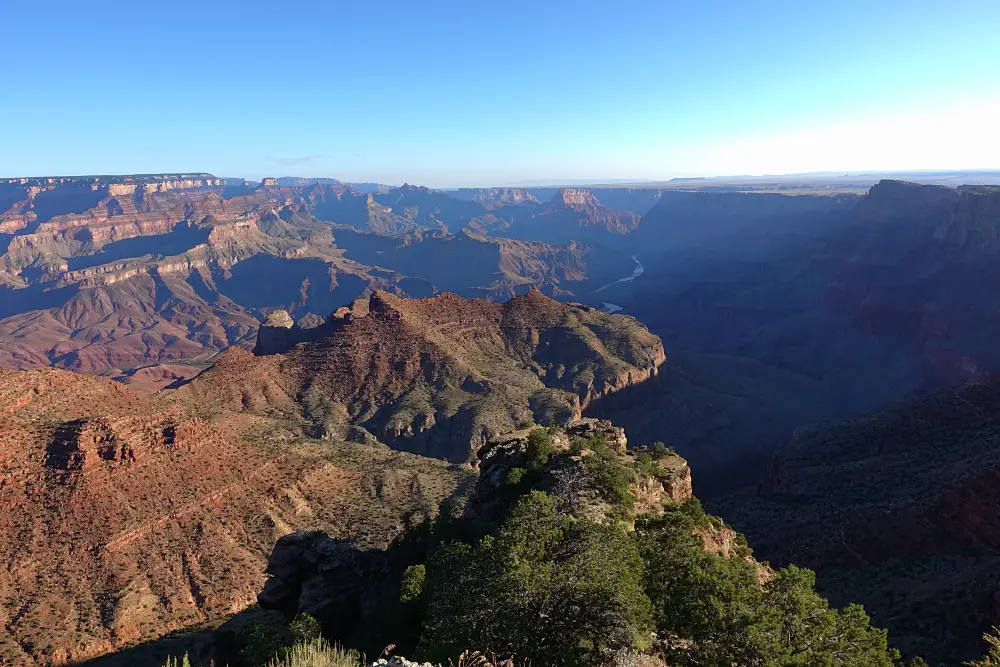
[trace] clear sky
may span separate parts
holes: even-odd
[[[0,1],[4,61],[0,69],[0,176],[200,171],[226,176],[306,175],[437,186],[486,185],[546,179],[663,179],[675,176],[780,173],[809,171],[1000,168],[1000,0],[753,1],[742,0],[486,1],[481,0],[346,2],[336,0],[249,2],[219,0],[144,2],[53,0],[38,2]]]

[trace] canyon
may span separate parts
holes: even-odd
[[[217,619],[252,602],[266,555],[281,532],[316,527],[338,535],[366,521],[360,508],[376,496],[378,525],[362,538],[383,545],[414,510],[426,511],[464,484],[483,443],[526,424],[567,425],[587,416],[611,419],[635,442],[664,441],[684,456],[709,507],[749,535],[763,558],[817,567],[819,590],[837,602],[862,601],[900,647],[946,660],[958,657],[980,629],[996,622],[993,554],[991,374],[997,370],[994,275],[1000,249],[1000,188],[984,185],[955,187],[882,180],[866,191],[785,194],[690,187],[498,188],[444,192],[416,186],[355,186],[330,180],[270,178],[258,184],[199,173],[148,176],[16,179],[0,181],[0,364],[3,368],[4,471],[0,491],[9,519],[7,598],[5,655],[50,665],[90,657],[169,629]],[[87,583],[65,600],[58,592],[74,576]],[[58,545],[34,566],[19,553],[40,554],[45,543]],[[915,571],[925,573],[920,593],[904,591]],[[50,625],[56,617],[80,619],[76,631]],[[64,573],[44,586],[37,566]],[[341,508],[342,516],[324,515],[318,506]],[[238,523],[251,516],[262,529]]]
[[[268,554],[279,537],[298,530],[322,530],[361,548],[385,547],[416,517],[433,515],[441,502],[471,483],[479,447],[491,438],[529,424],[572,425],[588,402],[648,379],[665,361],[660,341],[634,320],[552,300],[535,290],[501,304],[449,294],[414,301],[380,291],[324,325],[305,330],[311,339],[279,351],[267,331],[291,324],[277,315],[262,330],[257,355],[233,346],[206,371],[174,390],[149,394],[108,379],[52,368],[0,372],[0,506],[6,509],[0,551],[3,564],[0,659],[16,664],[61,665],[97,657],[139,641],[154,640],[174,630],[218,622],[252,605],[262,585]],[[571,350],[552,351],[568,340],[576,343]]]
[[[447,291],[498,302],[534,289],[554,298],[633,315],[663,339],[673,363],[634,400],[597,401],[593,408],[622,423],[633,435],[678,446],[699,470],[703,496],[744,484],[744,464],[759,478],[774,447],[804,423],[863,414],[925,391],[982,377],[1000,362],[987,344],[994,322],[987,294],[974,287],[989,281],[995,242],[991,240],[998,196],[990,186],[949,187],[882,180],[862,196],[849,189],[826,195],[736,191],[684,182],[679,187],[509,188],[442,192],[412,185],[356,188],[330,179],[267,179],[259,185],[200,173],[155,176],[22,179],[4,181],[0,267],[0,365],[17,369],[51,366],[111,377],[139,389],[163,389],[194,377],[229,348],[253,349],[259,328],[274,311],[285,311],[299,331],[322,325],[337,308],[378,291],[420,299]]]
[[[551,294],[571,294],[574,286],[589,281],[588,271],[605,272],[605,258],[578,243],[562,247],[447,231],[475,218],[496,222],[533,214],[517,206],[496,208],[457,200],[423,188],[405,186],[380,194],[364,193],[337,183],[288,184],[269,178],[258,186],[234,185],[209,175],[178,174],[149,177],[99,177],[75,179],[7,179],[0,187],[0,365],[21,369],[48,365],[112,377],[144,387],[159,388],[196,374],[218,353],[231,346],[253,347],[257,326],[273,308],[287,309],[304,322],[321,321],[339,306],[378,288],[409,296],[426,296],[444,289],[502,299],[535,286]]]

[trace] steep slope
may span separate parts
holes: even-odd
[[[850,317],[859,329],[879,337],[895,337],[903,341],[922,362],[927,387],[959,384],[1000,368],[1000,357],[992,342],[997,332],[995,294],[987,287],[997,283],[997,261],[1000,256],[1000,188],[981,186],[954,189],[884,180],[874,187],[854,213],[857,238],[837,240],[825,249],[829,255],[850,253],[850,261],[841,261],[825,295],[828,307]]]
[[[631,317],[604,314],[589,307],[557,302],[534,290],[502,304],[447,293],[428,299],[404,299],[379,291],[351,312],[341,311],[326,324],[303,334],[296,328],[274,337],[262,329],[261,338],[275,341],[275,346],[257,345],[257,354],[272,355],[251,359],[236,351],[183,389],[207,400],[222,400],[233,406],[248,405],[302,411],[320,430],[337,433],[348,425],[360,426],[394,447],[457,461],[473,460],[475,451],[492,435],[509,431],[526,422],[562,423],[578,417],[592,401],[654,378],[665,359],[661,342]],[[240,367],[237,383],[229,364]],[[288,351],[279,346],[305,340]]]
[[[185,403],[184,394],[142,395],[108,380],[52,369],[21,372],[0,371],[0,505],[4,510],[0,554],[4,575],[0,580],[0,662],[19,665],[72,663],[181,628],[223,618],[250,605],[263,582],[263,566],[276,539],[293,530],[323,528],[362,547],[386,545],[411,513],[432,511],[463,477],[441,463],[397,453],[379,445],[352,445],[330,440],[319,444],[303,438],[295,422],[215,410],[210,405]]]
[[[835,601],[850,599],[863,602],[876,621],[888,627],[892,638],[901,647],[950,664],[979,655],[978,636],[1000,621],[1000,497],[997,482],[1000,477],[1000,384],[996,379],[957,390],[936,393],[902,406],[858,420],[804,428],[774,456],[766,481],[758,490],[720,499],[711,505],[750,537],[759,554],[775,563],[795,562],[817,569],[819,590]]]

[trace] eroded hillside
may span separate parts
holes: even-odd
[[[256,358],[240,350],[230,350],[213,368],[180,390],[205,401],[222,401],[230,409],[289,410],[311,421],[318,432],[340,433],[347,427],[360,427],[379,440],[410,451],[461,462],[472,460],[475,452],[490,436],[516,429],[522,423],[561,424],[577,418],[592,401],[654,379],[665,359],[661,341],[633,318],[606,314],[585,306],[559,302],[533,291],[500,304],[447,293],[426,299],[403,299],[382,291],[336,314],[325,324],[305,331],[288,321],[262,329]]]
[[[817,569],[819,590],[835,601],[862,601],[877,622],[888,627],[893,641],[902,648],[950,664],[979,655],[979,635],[1000,621],[1000,517],[997,481],[1000,464],[1000,383],[993,379],[957,390],[935,393],[899,407],[856,420],[804,428],[776,454],[760,489],[723,498],[711,505],[747,534],[761,556],[777,564],[793,562]]]
[[[304,438],[296,423],[244,413],[205,410],[172,393],[169,397],[138,394],[114,381],[53,369],[0,373],[0,505],[4,510],[0,557],[3,563],[0,658],[10,664],[63,664],[101,655],[125,645],[228,616],[252,603],[263,581],[263,568],[275,540],[289,532],[306,528],[327,530],[360,545],[386,545],[411,515],[436,511],[437,504],[461,485],[465,474],[441,462],[403,454],[375,444],[356,445],[330,440],[319,442]]]

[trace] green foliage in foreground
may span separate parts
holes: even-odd
[[[860,605],[837,611],[813,591],[814,574],[794,566],[779,571],[762,586],[754,563],[739,557],[725,559],[705,551],[701,537],[692,532],[712,524],[697,502],[667,508],[662,517],[640,520],[632,533],[614,522],[598,523],[559,514],[553,499],[536,490],[521,498],[499,530],[477,542],[448,541],[435,548],[428,559],[423,589],[423,620],[418,653],[424,658],[441,661],[470,647],[536,664],[571,667],[600,664],[622,650],[653,650],[674,667],[694,666],[797,667],[892,667],[899,654],[887,648],[886,631],[872,628]]]
[[[295,644],[306,644],[321,639],[321,625],[318,620],[309,614],[305,613],[300,613],[294,617],[287,627]]]
[[[694,497],[682,505],[665,503],[662,514],[635,518],[630,486],[638,475],[658,472],[662,450],[631,458],[620,456],[596,438],[575,444],[574,451],[590,450],[581,463],[590,484],[611,507],[611,520],[594,521],[567,513],[566,503],[531,487],[545,476],[556,454],[549,431],[535,430],[522,468],[512,468],[500,490],[504,511],[485,520],[468,518],[443,510],[435,521],[425,521],[406,530],[390,549],[378,584],[373,580],[370,603],[354,635],[335,638],[365,650],[377,651],[389,643],[398,644],[397,655],[441,663],[468,650],[544,667],[586,667],[612,664],[613,657],[640,651],[656,655],[672,667],[894,667],[899,655],[887,646],[886,631],[873,628],[860,605],[834,610],[815,592],[813,572],[792,566],[772,573],[752,562],[746,541],[737,537],[733,556],[728,559],[706,551],[702,535],[719,531],[722,522],[706,513]],[[359,657],[321,642],[316,619],[297,617],[284,632],[249,623],[239,635],[240,667],[345,667],[359,664]],[[973,667],[1000,667],[1000,642],[998,638],[990,655]]]
[[[620,527],[570,519],[557,513],[553,499],[536,490],[522,499],[495,536],[488,536],[475,545],[458,542],[444,543],[432,556],[428,565],[427,610],[420,642],[421,654],[439,662],[472,646],[497,654],[529,657],[533,663],[556,666],[593,664],[617,650],[647,644],[650,625],[649,602],[641,589],[643,564],[635,543]]]
[[[645,583],[660,636],[665,640],[662,652],[670,665],[731,665],[789,667],[798,666],[891,667],[898,655],[887,648],[886,631],[872,628],[862,607],[854,604],[841,611],[829,608],[827,601],[813,592],[814,572],[793,566],[777,571],[772,579],[761,586],[755,565],[741,558],[724,559],[703,550],[700,538],[692,532],[698,521],[680,508],[637,525],[636,535],[645,564]]]

